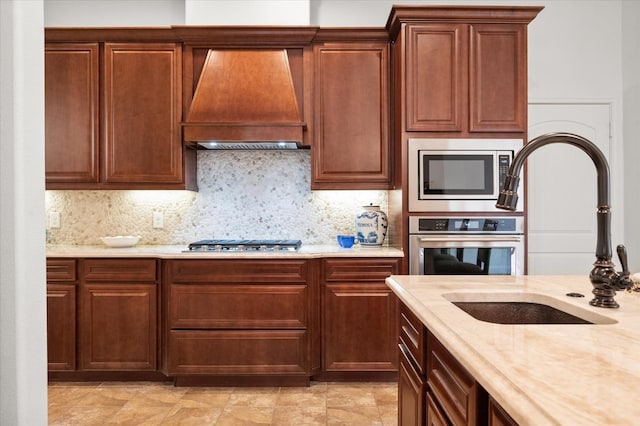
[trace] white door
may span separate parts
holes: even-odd
[[[591,159],[580,148],[560,143],[545,146],[530,155],[528,162],[528,274],[584,274],[589,272],[595,259],[597,198],[596,170]],[[586,138],[597,145],[608,159],[611,168],[612,149],[610,133],[610,123],[611,105],[607,103],[593,104],[563,104],[542,103],[529,105],[529,140],[549,132],[564,132],[577,134]],[[622,224],[622,206],[616,209],[612,202],[612,226],[616,220]],[[612,187],[614,173],[610,173]]]

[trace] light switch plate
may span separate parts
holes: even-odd
[[[60,228],[60,212],[53,211],[49,213],[49,227],[52,228]]]
[[[152,224],[153,228],[163,228],[164,224],[163,223],[164,218],[163,217],[163,213],[158,211],[154,211],[153,214]]]

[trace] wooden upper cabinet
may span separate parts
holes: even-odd
[[[45,154],[47,183],[67,183],[71,182],[98,183],[99,176],[99,43],[54,43],[45,45]]]
[[[359,42],[330,42],[314,45],[315,73],[315,134],[312,152],[312,189],[389,189],[391,177],[390,167],[389,106],[389,42]]]
[[[406,126],[408,131],[462,131],[468,118],[467,100],[468,96],[468,42],[468,25],[460,24],[426,24],[422,25],[412,25],[408,27],[407,60],[407,83],[406,112],[407,122]]]
[[[103,29],[45,28],[45,111],[46,189],[197,189],[195,151],[184,149],[181,134],[182,104],[182,46],[169,29]]]
[[[527,105],[527,61],[526,26],[515,24],[475,24],[470,27],[470,132],[504,131],[509,132],[522,132],[526,131]]]
[[[106,183],[136,182],[141,183],[179,183],[183,181],[181,135],[180,130],[181,108],[181,47],[174,43],[106,43],[104,67],[105,93],[105,137],[104,158]]]
[[[526,128],[527,88],[526,57],[526,24],[507,24],[421,23],[407,25],[407,54],[406,131],[471,133],[478,132],[524,132]]]

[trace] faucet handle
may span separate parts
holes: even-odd
[[[616,250],[622,267],[622,275],[625,276],[629,276],[630,274],[628,267],[627,254],[626,248],[624,245],[620,244],[621,245],[618,245]]]

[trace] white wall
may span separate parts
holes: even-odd
[[[185,24],[190,25],[278,25],[293,26],[310,24],[310,0],[219,0],[213,1],[191,0],[185,0]]]
[[[46,283],[45,273],[44,184],[44,117],[43,8],[42,1],[0,0],[0,275],[0,425],[36,426],[47,424]]]
[[[184,0],[44,0],[44,23],[46,27],[57,26],[85,26],[89,27],[100,26],[154,26],[185,25],[185,13]]]
[[[624,194],[626,202],[625,229],[626,236],[625,241],[630,257],[630,269],[634,272],[640,271],[640,205],[638,185],[640,181],[640,28],[640,2],[634,1],[625,1],[622,5],[622,35],[623,41],[622,48],[624,119],[623,133],[625,142],[625,171],[624,176],[626,184]]]

